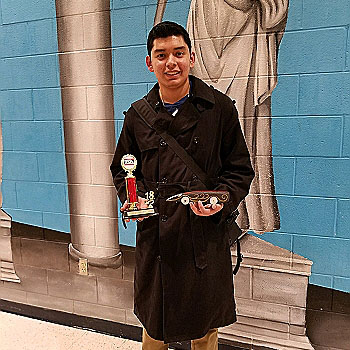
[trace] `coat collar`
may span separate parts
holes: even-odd
[[[196,99],[209,102],[212,106],[215,102],[213,91],[213,89],[200,79],[194,76],[190,76],[190,78],[192,82],[192,91],[191,93],[193,97],[193,100],[197,100]]]
[[[171,121],[166,131],[174,137],[188,130],[197,124],[201,116],[201,114],[204,110],[212,108],[215,102],[213,91],[214,90],[201,80],[193,76],[190,76],[192,87],[190,97],[184,104],[179,113]],[[162,103],[159,94],[159,86],[157,82],[148,94],[146,98],[152,107],[158,114],[158,121],[154,121],[161,123],[163,119],[168,119],[167,113],[164,108],[160,108]]]

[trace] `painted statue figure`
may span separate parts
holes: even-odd
[[[277,57],[279,45],[283,35],[287,19],[288,5],[288,0],[192,0],[187,23],[187,29],[193,42],[193,49],[196,55],[196,63],[193,69],[192,73],[226,94],[236,101],[242,127],[251,156],[256,175],[251,187],[250,194],[239,206],[240,215],[238,221],[241,228],[245,231],[250,229],[258,233],[269,232],[280,228],[279,212],[275,193],[272,160],[271,127],[271,95],[277,83]],[[159,0],[154,23],[161,21],[165,10],[166,1]]]

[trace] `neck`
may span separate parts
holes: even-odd
[[[175,89],[169,88],[163,87],[165,86],[160,86],[159,90],[159,94],[161,99],[164,103],[168,103],[172,104],[178,101],[184,97],[189,94],[190,88],[189,79],[187,79],[186,83],[182,86]]]

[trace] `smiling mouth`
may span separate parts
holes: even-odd
[[[174,77],[180,74],[180,72],[166,72],[165,75],[172,77]]]

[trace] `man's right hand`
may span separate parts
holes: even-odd
[[[138,200],[137,207],[139,209],[144,209],[148,208],[147,201],[145,198],[138,196]],[[120,209],[121,212],[124,212],[128,207],[128,203],[126,200]],[[133,218],[132,221],[141,221],[148,217],[147,215],[146,217],[138,218],[139,219]],[[125,222],[129,222],[131,220],[129,219],[125,219]]]

